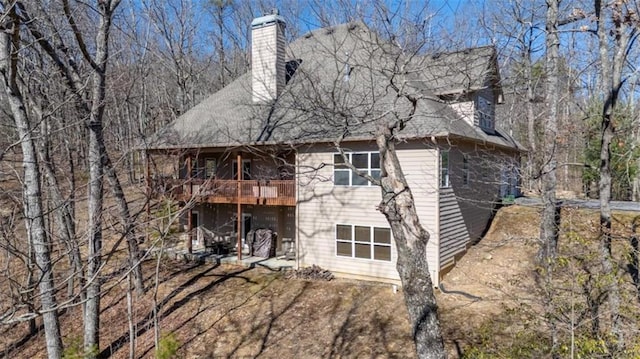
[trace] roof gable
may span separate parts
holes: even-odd
[[[424,69],[424,75],[434,92],[439,95],[459,94],[469,92],[473,92],[487,87],[488,85],[501,92],[500,83],[500,76],[497,61],[497,54],[494,46],[484,46],[482,47],[472,48],[451,52],[426,55],[419,59],[421,65]]]

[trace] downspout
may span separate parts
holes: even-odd
[[[300,270],[300,246],[299,239],[300,235],[299,220],[299,198],[300,194],[299,183],[299,155],[296,149],[295,156],[295,170],[294,174],[295,188],[296,192],[295,193],[295,240],[295,270]]]
[[[438,145],[436,138],[432,135],[431,140],[435,146],[436,152],[436,201],[435,205],[436,209],[436,228],[434,229],[435,233],[434,234],[438,239],[436,251],[436,261],[435,268],[430,271],[435,274],[431,278],[432,280],[432,284],[434,287],[438,287],[440,282],[440,214],[440,196],[441,170],[440,172],[441,160],[440,148]]]

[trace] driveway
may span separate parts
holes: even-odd
[[[599,209],[600,205],[599,200],[585,199],[563,199],[559,201],[562,207],[573,207],[593,209]],[[611,201],[610,204],[612,210],[625,211],[640,212],[640,202],[622,201]],[[539,206],[542,204],[540,198],[532,197],[520,197],[515,199],[516,204],[527,206]]]

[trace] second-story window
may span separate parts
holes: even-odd
[[[205,161],[205,177],[207,178],[211,178],[215,177],[216,173],[216,159],[214,158],[206,158]]]
[[[357,170],[359,172],[369,175],[376,179],[380,179],[380,158],[378,152],[353,152],[351,153],[345,153],[346,160],[354,166]],[[359,175],[357,172],[353,171],[346,165],[345,160],[341,154],[334,154],[334,184],[340,186],[370,186],[371,184],[367,179]]]
[[[493,130],[494,126],[492,108],[490,101],[485,98],[481,96],[477,97],[476,113],[478,124],[481,128]]]
[[[242,180],[251,180],[251,160],[242,160]],[[232,165],[232,175],[234,180],[237,179],[238,165],[236,160],[233,160]]]
[[[202,166],[201,159],[195,158],[191,158],[191,178],[201,179],[203,177],[204,173],[204,169]]]

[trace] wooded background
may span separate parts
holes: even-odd
[[[98,352],[100,299],[104,287],[102,270],[121,243],[127,244],[129,256],[117,265],[140,293],[144,291],[138,245],[146,231],[140,206],[130,207],[126,188],[139,188],[143,198],[145,159],[142,150],[150,136],[208,96],[250,69],[250,20],[276,8],[287,21],[286,37],[293,40],[311,29],[359,20],[405,51],[433,54],[489,44],[497,48],[505,103],[498,106],[497,122],[529,150],[522,157],[521,181],[524,194],[542,197],[545,208],[540,236],[540,283],[551,299],[554,289],[552,273],[556,270],[558,197],[595,197],[601,200],[600,265],[604,273],[615,273],[612,252],[610,200],[640,201],[640,118],[638,109],[640,8],[638,2],[618,0],[476,1],[338,1],[130,0],[74,1],[4,0],[0,2],[2,96],[0,100],[0,219],[2,223],[0,246],[7,259],[0,275],[0,320],[5,326],[27,321],[35,332],[37,318],[43,318],[49,358],[62,357],[62,344],[57,316],[63,308],[84,303],[84,347],[88,354]],[[612,349],[626,350],[616,279],[603,285],[609,307]],[[109,248],[102,248],[105,228],[120,236]],[[52,264],[62,261],[67,263],[53,271]],[[550,336],[557,336],[550,319]],[[113,199],[108,208],[104,196]],[[547,315],[554,310],[548,301]]]

